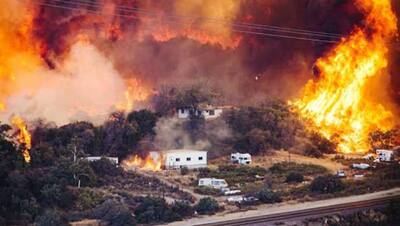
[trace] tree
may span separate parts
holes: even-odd
[[[81,210],[87,210],[93,208],[99,204],[103,201],[103,197],[102,195],[91,190],[90,189],[82,188],[77,191],[77,195],[75,204],[78,209]]]
[[[123,113],[119,112],[111,114],[109,120],[105,123],[103,127],[105,135],[104,140],[104,149],[107,150],[108,155],[116,156],[120,158],[124,158],[130,154],[131,154],[133,149],[137,146],[138,142],[140,139],[139,128],[138,124],[134,121],[128,123]]]
[[[172,204],[171,208],[171,212],[172,212],[174,216],[174,220],[181,220],[187,217],[189,217],[193,215],[193,209],[188,202],[184,201],[176,201]]]
[[[258,192],[257,197],[258,198],[260,202],[265,203],[272,203],[281,202],[282,200],[280,193],[271,191],[272,190],[266,189],[262,189],[262,190]]]
[[[235,149],[249,152],[251,154],[257,154],[270,148],[269,139],[270,134],[269,131],[265,131],[260,129],[255,128],[250,131],[243,136],[239,139],[237,141],[234,146]]]
[[[139,223],[147,223],[145,224],[151,223],[167,221],[169,221],[173,220],[173,216],[169,207],[165,200],[166,199],[155,197],[145,197],[141,202],[137,208],[135,210],[135,214],[136,218]]]
[[[65,176],[73,185],[78,186],[96,186],[98,183],[98,179],[96,175],[91,167],[89,162],[85,160],[80,160],[76,162],[66,166],[67,168],[63,170],[62,174],[63,173],[66,174]]]
[[[308,138],[310,142],[310,143],[306,144],[305,148],[304,149],[304,153],[305,155],[317,158],[321,158],[325,154],[330,154],[335,153],[336,147],[337,149],[337,144],[327,139],[320,134],[312,131]]]
[[[337,177],[333,175],[326,175],[324,176],[319,176],[315,178],[312,182],[310,187],[311,191],[324,194],[337,192],[343,190],[345,187],[344,183]]]
[[[53,206],[53,207],[57,206],[62,208],[66,208],[71,207],[74,201],[74,197],[73,194],[69,191],[65,185],[57,184],[45,184],[40,191],[40,199],[41,203],[47,206]]]
[[[210,215],[215,214],[219,209],[220,208],[218,203],[215,199],[208,197],[198,200],[200,201],[196,204],[195,209],[196,210],[198,214],[205,215],[205,214]]]
[[[132,226],[136,224],[136,223],[133,216],[128,208],[124,205],[115,201],[111,200],[107,200],[95,208],[92,213],[93,217],[105,221],[111,226]]]
[[[157,115],[148,110],[144,109],[139,111],[134,111],[129,114],[128,113],[127,119],[129,123],[136,122],[139,127],[139,136],[142,138],[147,135],[155,135],[154,128],[156,124],[157,120]]]
[[[304,127],[298,119],[297,115],[291,111],[288,105],[282,101],[278,100],[269,100],[258,107],[243,107],[238,109],[234,109],[224,114],[224,118],[226,122],[232,130],[234,135],[234,148],[239,151],[244,150],[248,147],[249,151],[256,153],[262,150],[269,149],[285,149],[294,145],[296,136],[300,131],[304,131]]]
[[[101,177],[105,175],[111,176],[115,176],[122,175],[123,171],[122,168],[117,167],[115,164],[108,159],[104,158],[99,159],[101,160],[90,162],[90,165],[94,172],[97,176]]]
[[[35,225],[40,226],[53,226],[55,225],[60,226],[64,226],[68,225],[59,212],[58,212],[54,210],[48,210],[42,215],[36,218],[35,223]]]

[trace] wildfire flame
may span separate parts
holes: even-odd
[[[161,170],[162,162],[162,158],[156,158],[150,155],[146,156],[144,159],[137,155],[134,155],[123,161],[122,166],[123,164],[124,169],[141,168],[139,169],[150,171],[159,171]]]
[[[317,60],[316,65],[320,71],[320,77],[317,81],[311,80],[306,84],[302,98],[294,102],[304,117],[311,120],[318,128],[324,136],[331,139],[335,136],[339,151],[346,153],[357,152],[364,152],[369,149],[368,136],[371,131],[375,129],[387,130],[391,128],[394,123],[393,113],[379,100],[374,100],[374,96],[369,94],[373,88],[370,80],[382,78],[387,75],[384,70],[388,64],[388,40],[397,34],[397,18],[392,10],[390,0],[359,0],[355,3],[367,14],[364,28],[356,27],[349,37],[342,39],[339,44],[330,51],[323,57]],[[383,88],[374,92],[375,94],[382,92]]]
[[[151,95],[151,91],[148,87],[143,85],[139,80],[132,78],[133,79],[129,79],[125,80],[126,85],[127,87],[124,93],[125,98],[124,102],[117,103],[115,106],[117,110],[128,112],[132,111],[134,107],[134,102],[141,101],[145,101]]]
[[[23,156],[26,163],[28,163],[32,160],[31,159],[29,151],[31,148],[31,136],[23,119],[17,116],[15,116],[11,119],[11,123],[19,129],[18,141],[22,144],[26,145],[25,146],[23,152]]]

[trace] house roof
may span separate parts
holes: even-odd
[[[175,154],[190,153],[207,153],[207,151],[201,150],[185,149],[172,149],[174,150],[170,150],[162,151],[162,153],[167,154]]]

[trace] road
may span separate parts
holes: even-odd
[[[359,210],[382,206],[384,205],[394,198],[400,198],[400,188],[396,188],[390,190],[355,196],[337,198],[303,203],[293,204],[272,205],[255,210],[252,210],[244,212],[227,214],[223,216],[209,216],[194,218],[184,221],[171,223],[170,226],[190,225],[207,226],[232,225],[271,225],[267,223],[290,221],[290,220],[321,216]]]

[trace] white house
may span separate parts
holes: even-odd
[[[200,180],[199,178],[198,186],[202,186],[211,187],[216,189],[220,189],[227,188],[228,186],[227,182],[223,179],[211,178],[201,178]]]
[[[84,159],[90,162],[97,161],[101,160],[102,158],[107,159],[112,162],[116,165],[118,165],[118,157],[112,157],[96,156],[88,156],[90,157],[85,157]]]
[[[394,152],[392,150],[378,149],[376,150],[377,158],[378,159],[380,160],[378,161],[393,161],[394,159]]]
[[[188,108],[184,108],[178,109],[178,111],[177,115],[179,119],[188,119],[191,115],[202,116],[206,119],[211,119],[218,118],[223,112],[223,107],[213,107],[209,105],[208,105],[204,107],[200,107],[196,109]]]
[[[251,164],[252,160],[251,159],[251,155],[248,153],[232,153],[231,156],[231,162],[235,164],[242,164],[246,165],[247,164]]]
[[[161,152],[162,157],[163,161],[163,166],[167,169],[178,169],[184,167],[191,168],[189,169],[207,167],[207,151],[194,150],[184,149],[177,149],[175,150],[170,150]]]

